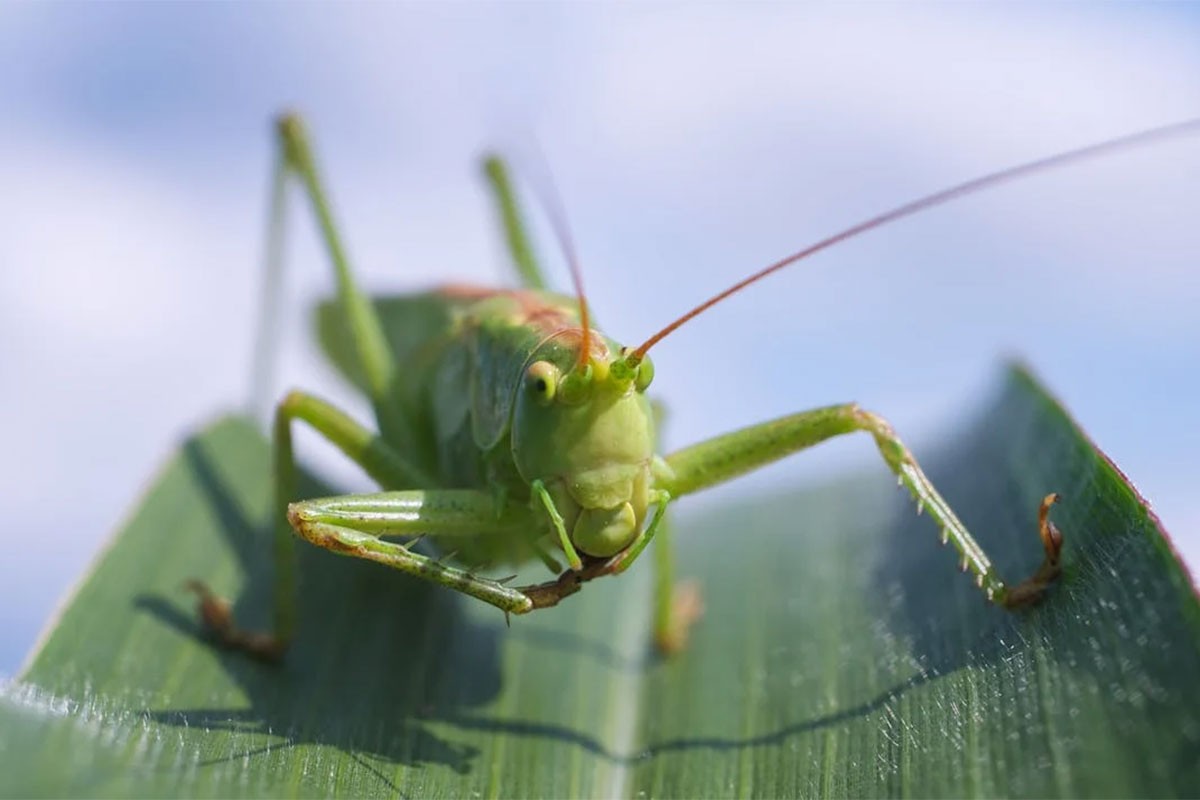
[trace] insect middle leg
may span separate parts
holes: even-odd
[[[660,652],[668,654],[680,651],[685,647],[691,626],[704,613],[699,583],[694,580],[687,580],[677,584],[675,576],[675,556],[670,516],[663,516],[657,535],[654,539],[654,641]],[[666,406],[660,401],[652,400],[651,405],[655,420],[656,444],[660,448],[668,414]]]
[[[1049,507],[1058,499],[1055,494],[1045,496],[1038,513],[1038,528],[1044,551],[1043,563],[1029,579],[1011,587],[1000,578],[988,557],[922,471],[914,457],[884,419],[851,403],[803,412],[720,436],[670,454],[665,460],[673,473],[661,482],[674,496],[691,493],[727,480],[835,436],[860,431],[871,433],[886,463],[914,498],[919,510],[925,509],[941,529],[943,541],[950,541],[959,552],[964,570],[970,569],[987,598],[1010,609],[1036,603],[1061,572],[1062,535],[1048,518]]]
[[[614,575],[625,571],[645,548],[652,543],[654,554],[654,605],[653,632],[655,644],[661,653],[668,655],[679,652],[685,648],[691,627],[704,611],[699,583],[693,579],[676,583],[674,566],[675,560],[671,522],[666,510],[672,497],[668,492],[659,491],[659,506],[645,534],[626,551],[615,558],[611,570]]]

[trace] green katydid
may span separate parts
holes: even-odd
[[[311,204],[338,280],[333,324],[345,325],[379,427],[376,433],[312,394],[293,391],[277,405],[274,418],[275,552],[274,622],[270,632],[248,632],[235,625],[228,604],[196,581],[202,619],[222,643],[268,659],[281,656],[296,631],[294,535],[334,552],[371,560],[466,594],[516,615],[555,605],[595,578],[623,573],[653,541],[656,554],[654,633],[661,651],[680,650],[700,605],[694,589],[674,587],[667,510],[670,503],[838,435],[859,431],[871,434],[885,462],[954,548],[986,598],[1008,609],[1037,603],[1061,572],[1062,535],[1048,518],[1057,494],[1048,494],[1035,515],[1044,558],[1034,575],[1012,586],[1004,581],[886,420],[851,403],[802,412],[735,431],[663,456],[656,455],[655,410],[646,393],[655,373],[647,351],[682,325],[752,283],[843,240],[963,195],[1045,169],[1200,130],[1200,119],[1147,131],[990,174],[886,212],[806,248],[756,272],[680,317],[633,349],[591,328],[579,270],[562,220],[552,217],[574,280],[574,297],[550,293],[533,257],[503,162],[492,157],[484,165],[523,287],[512,291],[453,286],[404,298],[399,307],[438,321],[394,353],[373,304],[353,279],[303,125],[294,114],[279,118],[269,262],[278,262],[286,181],[298,177]],[[385,491],[297,501],[291,425],[303,421],[345,453]],[[479,574],[489,567],[538,559],[554,574],[545,582],[520,587]],[[413,546],[428,537],[454,558],[430,556]]]

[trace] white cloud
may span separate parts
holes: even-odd
[[[196,93],[127,108],[79,107],[80,58],[147,58],[139,43],[162,39],[170,14],[93,28],[48,14],[7,14],[0,41],[20,45],[22,90],[0,126],[1,213],[10,233],[0,238],[3,358],[6,382],[0,414],[22,421],[6,437],[10,512],[61,558],[51,565],[16,551],[0,567],[0,584],[30,599],[21,609],[40,619],[183,429],[242,398],[256,298],[267,151],[260,122],[286,101],[307,110],[355,262],[369,287],[503,278],[501,258],[471,159],[487,144],[537,134],[550,158],[583,250],[594,307],[616,336],[639,337],[746,271],[890,204],[1006,164],[1196,113],[1200,99],[1195,29],[1161,15],[1080,14],[1073,10],[938,9],[938,14],[861,4],[849,10],[784,6],[741,7],[472,10],[356,6],[347,14],[263,7],[226,42],[220,26],[189,21],[188,58],[162,63],[161,86],[172,87],[179,70]],[[1039,178],[863,239],[733,301],[662,345],[657,383],[671,402],[674,443],[808,405],[859,398],[892,417],[911,439],[958,409],[1002,353],[1024,351],[1159,506],[1191,563],[1200,563],[1200,537],[1183,535],[1197,513],[1184,463],[1200,444],[1190,430],[1195,382],[1198,235],[1194,221],[1200,148],[1192,141]],[[312,387],[352,404],[300,342],[305,319],[296,310],[331,284],[305,210],[294,241],[282,382]],[[207,82],[204,52],[256,64],[236,87]],[[87,74],[87,88],[136,105],[123,86],[104,86],[101,71]],[[829,462],[814,452],[796,470],[819,473]],[[1150,394],[1176,399],[1138,416]],[[61,26],[67,47],[41,46]],[[1117,373],[1093,366],[1105,357],[1124,365]],[[753,375],[755,391],[723,377]],[[869,444],[847,450],[868,459]]]

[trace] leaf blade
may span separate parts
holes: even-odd
[[[265,522],[269,501],[269,448],[249,423],[226,419],[188,442],[84,584],[22,680],[0,693],[0,794],[246,795],[413,794],[434,796],[801,795],[1189,794],[1198,791],[1199,694],[1191,678],[1200,668],[1200,614],[1189,579],[1132,489],[1025,373],[1012,372],[996,402],[928,462],[934,478],[1007,575],[1032,569],[1038,559],[1032,516],[1040,495],[1054,488],[1068,496],[1056,513],[1067,538],[1067,574],[1046,605],[1017,616],[986,607],[939,547],[927,519],[914,516],[882,468],[827,488],[748,501],[680,525],[681,574],[704,578],[708,609],[686,654],[668,663],[648,656],[649,574],[644,564],[619,580],[597,582],[558,609],[505,624],[489,610],[375,567],[304,548],[302,632],[285,668],[272,670],[201,642],[179,583],[195,574],[227,592],[247,586],[237,605],[242,619],[261,624],[267,619]],[[305,493],[328,491],[308,480]]]

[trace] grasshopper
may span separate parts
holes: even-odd
[[[751,275],[696,307],[635,347],[627,347],[592,328],[578,265],[562,219],[551,219],[570,266],[574,296],[551,293],[534,259],[504,163],[489,156],[484,167],[523,287],[505,290],[453,285],[399,299],[396,311],[434,320],[409,342],[388,341],[376,307],[354,281],[304,125],[295,114],[279,117],[268,269],[278,272],[286,183],[295,177],[306,193],[336,274],[338,295],[326,322],[343,326],[376,417],[375,432],[315,395],[293,390],[276,406],[273,425],[275,586],[272,631],[246,631],[236,625],[229,605],[197,580],[188,585],[199,597],[199,615],[220,643],[268,660],[281,658],[296,630],[295,536],[336,553],[366,559],[469,595],[513,615],[554,606],[596,578],[624,573],[652,542],[655,550],[654,638],[661,652],[679,651],[700,609],[699,593],[688,583],[675,588],[667,510],[674,500],[723,482],[836,436],[862,431],[872,436],[887,467],[928,514],[988,600],[1010,610],[1038,603],[1062,571],[1063,536],[1048,516],[1057,494],[1047,494],[1035,516],[1044,557],[1034,574],[1017,584],[1006,583],[886,420],[852,402],[801,412],[718,436],[664,456],[656,454],[656,408],[646,394],[655,374],[648,350],[688,321],[766,276],[844,240],[953,199],[1039,171],[1200,130],[1200,119],[1159,128],[1002,170],[898,207],[807,247]],[[292,428],[297,421],[311,427],[357,464],[385,491],[297,501]],[[515,587],[481,573],[488,568],[537,560],[554,575],[545,582]],[[414,544],[426,538],[436,541],[441,556],[420,552]]]

